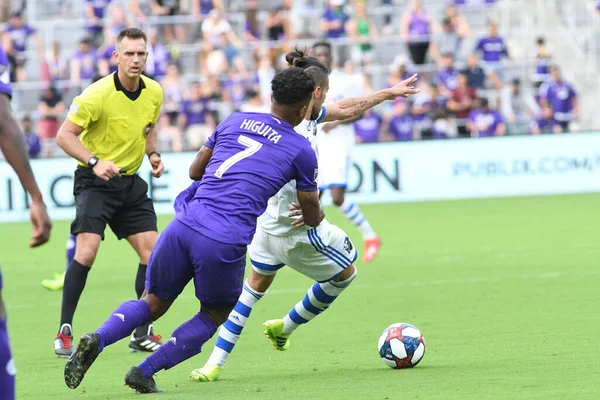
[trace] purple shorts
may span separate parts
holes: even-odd
[[[206,237],[175,218],[165,229],[160,236],[150,258],[147,270],[145,288],[151,293],[164,300],[175,300],[190,280],[194,279],[195,293],[202,306],[213,310],[232,308],[236,303],[242,291],[243,281],[246,262],[246,245],[225,244]]]

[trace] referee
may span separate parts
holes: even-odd
[[[119,240],[125,238],[135,250],[140,259],[135,282],[135,289],[139,299],[144,290],[146,267],[152,250],[157,240],[157,222],[153,204],[147,195],[148,184],[136,174],[146,154],[152,167],[152,175],[157,178],[162,175],[164,167],[157,149],[156,123],[159,117],[163,97],[161,87],[157,82],[142,75],[147,57],[147,38],[143,31],[136,28],[128,28],[119,32],[116,49],[113,55],[118,65],[118,71],[99,80],[88,87],[74,99],[67,117],[57,134],[57,143],[67,153],[79,162],[74,178],[74,193],[76,205],[76,216],[71,226],[71,233],[76,236],[76,254],[65,275],[59,331],[54,343],[55,351],[58,356],[67,357],[72,354],[72,322],[77,304],[85,286],[87,277],[96,257],[107,223]],[[131,339],[129,346],[132,351],[155,351],[161,343],[159,337],[153,335],[151,324],[136,329]]]

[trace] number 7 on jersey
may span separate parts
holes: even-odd
[[[238,153],[235,154],[224,161],[214,174],[218,178],[222,178],[225,172],[229,169],[234,165],[242,160],[251,156],[260,150],[263,144],[249,137],[242,135],[238,136],[238,142],[243,145],[247,147],[247,148]]]

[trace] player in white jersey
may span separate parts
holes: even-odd
[[[364,244],[363,261],[368,262],[372,261],[378,253],[381,241],[372,228],[357,204],[345,198],[345,194],[348,183],[348,174],[352,165],[352,151],[355,139],[355,134],[353,122],[362,117],[360,114],[352,118],[325,124],[319,127],[319,147],[318,151],[319,177],[319,189],[322,195],[324,190],[330,190],[333,202],[360,231],[363,237]],[[326,103],[338,101],[345,97],[356,97],[363,96],[363,84],[357,76],[348,74],[340,69],[331,70],[332,62],[332,56],[331,45],[327,42],[318,42],[312,48],[311,55],[318,59],[330,72],[330,84],[331,88],[326,99]]]
[[[203,382],[217,381],[228,357],[237,342],[253,306],[265,293],[279,269],[286,265],[316,281],[304,298],[282,319],[265,322],[266,333],[277,350],[286,350],[289,346],[289,336],[298,326],[309,321],[327,308],[354,279],[357,271],[353,263],[357,257],[357,251],[344,231],[324,220],[316,229],[305,226],[298,210],[295,181],[291,181],[272,197],[264,214],[259,217],[256,233],[248,249],[253,269],[246,281],[237,304],[222,327],[210,358],[202,368],[192,371],[191,379]],[[327,69],[313,57],[305,57],[301,52],[291,52],[286,58],[290,65],[302,68],[315,79],[317,84],[306,120],[295,128],[296,132],[306,137],[316,149],[317,123],[350,118],[384,101],[419,92],[412,85],[416,80],[416,75],[392,88],[384,90],[362,98],[350,98],[324,107],[323,103],[329,86]]]

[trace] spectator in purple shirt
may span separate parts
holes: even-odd
[[[570,122],[578,118],[579,113],[578,106],[578,97],[572,85],[562,79],[560,68],[556,65],[551,67],[551,75],[552,79],[540,87],[540,103],[543,105],[548,105],[554,110],[554,117],[560,124],[563,131],[568,132],[569,128]]]
[[[457,88],[458,82],[458,78],[459,72],[454,69],[454,60],[452,54],[449,53],[442,56],[441,65],[441,71],[436,75],[435,83],[441,95],[447,99],[451,97],[453,91]]]
[[[103,35],[104,31],[104,18],[106,9],[112,0],[85,0],[85,9],[86,29],[91,40],[95,47],[101,46],[104,39]]]
[[[349,20],[349,16],[344,12],[345,0],[328,0],[328,5],[322,15],[320,25],[321,27],[321,31],[325,33],[327,39],[337,39],[345,36],[345,23]]]
[[[533,120],[530,125],[530,133],[535,135],[539,134],[560,133],[562,132],[562,128],[559,122],[555,120],[553,115],[554,113],[551,107],[547,104],[542,107],[540,115]]]
[[[222,0],[192,0],[192,12],[195,17],[199,20],[201,20],[207,16],[208,16],[210,12],[214,9],[223,10]]]
[[[532,80],[537,88],[541,87],[542,84],[550,79],[550,68],[552,60],[552,56],[546,47],[545,40],[543,37],[539,37],[536,41],[536,46],[535,51],[533,55],[533,59],[535,64],[535,70],[532,76]]]
[[[425,63],[427,52],[429,48],[431,31],[431,19],[427,12],[423,9],[421,0],[412,0],[412,5],[411,10],[405,12],[402,17],[401,24],[401,33],[403,40],[407,45],[414,63],[420,65]]]
[[[500,85],[496,85],[499,90],[501,87],[502,71],[502,60],[509,57],[508,49],[503,38],[498,36],[496,23],[490,20],[488,23],[488,35],[480,39],[475,50],[481,53],[483,67],[491,78],[495,77]]]
[[[98,71],[101,76],[105,76],[109,74],[113,73],[117,71],[117,62],[113,54],[116,50],[116,40],[117,36],[112,36],[110,33],[107,41],[103,47],[99,49],[97,54],[98,64]]]
[[[27,43],[30,36],[34,39],[37,51],[40,57],[43,57],[43,45],[41,40],[35,29],[25,22],[20,12],[13,12],[3,34],[10,43],[10,45],[5,47],[5,51],[11,65],[11,69],[15,71],[15,76],[17,81],[22,81],[26,79],[24,66],[26,62],[25,53],[27,49]]]
[[[356,143],[368,143],[375,142],[379,141],[380,130],[382,123],[382,118],[378,114],[371,110],[369,110],[364,113],[362,118],[354,122],[355,138]]]
[[[455,0],[455,4],[458,6],[490,6],[495,4],[496,0]]]
[[[93,46],[92,40],[88,38],[84,38],[79,43],[78,49],[74,52],[71,64],[71,75],[73,83],[77,86],[87,86],[95,78],[98,73],[97,69],[98,59],[97,51]]]
[[[246,3],[245,19],[244,28],[244,38],[246,41],[254,46],[258,46],[260,43],[261,35],[261,31],[260,24],[258,19],[258,15],[259,9],[257,0],[248,0]]]
[[[207,96],[206,89],[203,90],[201,84],[197,83],[192,86],[189,99],[183,101],[178,118],[178,125],[180,129],[184,133],[187,143],[186,150],[196,151],[200,149],[208,139],[216,127],[216,124],[212,114],[211,99]]]
[[[503,136],[506,131],[506,126],[500,113],[490,109],[488,100],[485,98],[479,99],[479,107],[471,112],[468,119],[467,126],[472,136],[484,137],[497,136]]]
[[[167,48],[158,42],[158,32],[154,29],[149,31],[148,36],[148,45],[147,47],[148,55],[145,72],[154,79],[160,81],[165,77],[168,65],[173,61],[171,54]]]
[[[33,129],[32,123],[31,119],[29,115],[25,115],[21,122],[24,135],[28,150],[29,158],[34,159],[39,157],[41,150],[41,142],[39,137]]]
[[[387,125],[387,129],[393,140],[400,141],[409,141],[414,139],[415,125],[412,117],[408,111],[408,105],[406,100],[402,98],[397,98],[394,102],[394,108],[392,117]]]

